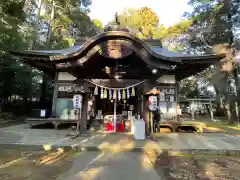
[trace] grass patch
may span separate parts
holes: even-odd
[[[205,124],[206,126],[204,127],[208,130],[217,132],[220,131],[232,134],[240,134],[240,127],[237,126],[239,125],[229,125],[228,122],[224,121],[223,120],[214,122],[215,121],[205,120],[198,120],[195,122],[200,122]]]
[[[232,155],[218,154],[219,155],[215,154],[191,154],[180,152],[171,152],[170,151],[169,156],[181,157],[190,158],[224,158],[235,157],[239,158],[239,156],[237,155]]]

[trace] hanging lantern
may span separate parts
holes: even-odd
[[[125,100],[126,98],[126,92],[123,88],[122,93],[122,99]]]
[[[112,91],[113,90],[109,89],[109,99],[112,99]]]
[[[132,87],[131,94],[131,96],[135,96],[135,91],[134,87]]]
[[[94,95],[97,96],[98,94],[98,86],[96,86],[94,90]]]
[[[104,95],[103,92],[103,88],[101,88],[101,92],[100,97],[102,100]]]
[[[121,92],[119,88],[118,93],[118,100],[121,100]]]
[[[103,98],[106,99],[107,97],[107,89],[104,89],[104,94]]]
[[[127,87],[127,99],[131,98],[130,97],[129,87],[128,89]]]
[[[105,68],[105,72],[106,74],[110,74],[110,70],[111,71],[109,67],[107,65]]]
[[[113,99],[117,99],[117,92],[115,88],[113,94]]]

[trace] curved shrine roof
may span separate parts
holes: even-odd
[[[32,58],[36,57],[37,58],[46,58],[52,60],[56,60],[68,58],[77,54],[79,54],[84,51],[88,49],[90,50],[91,49],[93,44],[97,45],[99,43],[102,41],[112,40],[115,39],[126,39],[126,40],[134,42],[135,44],[139,44],[141,48],[144,48],[149,54],[155,58],[163,60],[174,61],[178,62],[182,60],[200,59],[215,58],[219,59],[225,57],[222,55],[216,55],[212,54],[206,55],[192,55],[184,54],[177,52],[173,52],[162,46],[160,40],[141,40],[139,39],[127,32],[112,31],[110,32],[105,32],[91,38],[84,43],[80,45],[76,45],[65,49],[57,50],[40,50],[34,51],[30,50],[12,51],[10,52],[13,54],[19,56],[23,56],[26,58],[30,57]]]
[[[74,60],[79,59],[85,57],[83,63],[87,61],[93,54],[99,51],[99,48],[97,51],[93,51],[95,47],[99,45],[104,42],[111,40],[123,40],[131,44],[135,53],[139,55],[150,66],[155,68],[162,69],[168,69],[166,67],[176,66],[172,69],[169,70],[174,73],[181,75],[181,79],[201,71],[225,57],[224,55],[216,55],[212,54],[208,55],[190,55],[184,54],[177,52],[173,52],[162,46],[160,40],[141,40],[134,36],[128,32],[122,31],[108,31],[100,34],[85,41],[84,43],[70,47],[65,49],[57,50],[47,50],[31,51],[27,50],[17,51],[10,51],[13,55],[18,56],[23,58],[25,62],[43,71],[48,72],[53,71],[53,69],[56,69],[56,64],[65,63],[70,63]],[[89,57],[87,54],[91,52],[92,53]],[[144,54],[140,53],[144,52]],[[103,47],[99,46],[101,48]]]

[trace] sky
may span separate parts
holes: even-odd
[[[184,12],[192,10],[191,9],[187,4],[188,0],[92,0],[92,4],[90,8],[90,14],[89,14],[92,19],[97,19],[99,20],[105,25],[110,21],[113,19],[115,12],[121,13],[124,9],[129,8],[133,8],[137,9],[146,6],[152,8],[153,11],[156,12],[159,17],[160,21],[160,23],[165,25],[166,26],[170,26],[180,21],[182,16]]]

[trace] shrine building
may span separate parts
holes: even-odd
[[[82,103],[80,123],[80,130],[85,131],[90,108],[95,121],[102,120],[106,116],[115,114],[119,118],[129,120],[129,116],[133,116],[138,115],[147,122],[149,110],[147,106],[149,92],[153,87],[161,91],[158,95],[158,107],[161,111],[163,118],[170,119],[177,117],[177,111],[179,103],[179,82],[183,79],[200,72],[207,68],[211,65],[219,62],[225,56],[219,55],[188,55],[170,51],[166,48],[162,46],[161,41],[153,39],[143,40],[138,38],[125,29],[121,29],[115,26],[105,30],[104,32],[66,49],[58,50],[34,51],[27,50],[17,51],[10,51],[15,56],[20,57],[23,62],[30,65],[35,68],[54,78],[54,89],[52,103],[52,109],[49,109],[51,115],[43,120],[53,122],[56,126],[67,121],[76,122],[77,120],[72,98],[76,94],[81,94],[83,98]],[[91,99],[91,104],[88,103]]]

